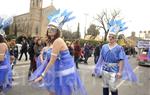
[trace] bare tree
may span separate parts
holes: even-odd
[[[104,40],[105,42],[107,40],[107,36],[109,32],[109,30],[107,26],[108,22],[112,20],[117,18],[120,14],[120,11],[114,9],[113,12],[112,10],[110,14],[107,10],[102,10],[104,11],[99,14],[98,13],[96,18],[95,18],[99,23],[98,27],[97,25],[98,29],[103,29],[105,33]]]

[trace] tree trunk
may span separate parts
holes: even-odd
[[[108,32],[105,32],[104,42],[105,41],[107,41],[107,38]]]

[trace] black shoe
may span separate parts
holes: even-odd
[[[94,75],[96,74],[92,74],[92,77],[96,76]]]
[[[109,89],[107,88],[103,88],[103,95],[109,95]]]
[[[14,78],[12,78],[12,81],[14,81]]]
[[[114,91],[111,91],[111,94],[114,95],[118,95],[118,90]]]
[[[102,78],[102,76],[99,76],[99,78]]]

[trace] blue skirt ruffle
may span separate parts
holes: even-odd
[[[5,69],[0,69],[0,85],[1,89],[3,92],[7,92],[11,87],[12,89],[12,72],[11,67],[6,66],[8,67]]]
[[[37,68],[42,64],[41,61],[40,56],[39,56],[35,58],[36,62],[36,68]]]
[[[77,71],[74,73],[64,76],[60,77],[56,77],[55,74],[55,70],[54,65],[47,73],[43,80],[39,83],[35,84],[31,84],[35,87],[40,87],[40,88],[48,90],[50,92],[56,93],[54,94],[57,95],[72,95],[70,94],[77,95],[87,95],[87,93],[79,77],[79,75]],[[31,81],[39,77],[45,69],[47,65],[47,62],[43,64],[31,75],[30,80]]]

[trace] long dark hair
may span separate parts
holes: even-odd
[[[53,43],[55,40],[61,36],[61,32],[60,29],[57,28],[56,34],[54,35],[54,39],[50,38],[52,37],[48,35],[48,28],[47,31],[46,36],[48,37],[48,41],[49,43]]]
[[[1,35],[0,36],[0,43],[4,43],[5,41],[4,37]]]
[[[40,40],[41,42],[41,38],[38,38],[35,43],[37,46],[41,46],[39,43]]]

